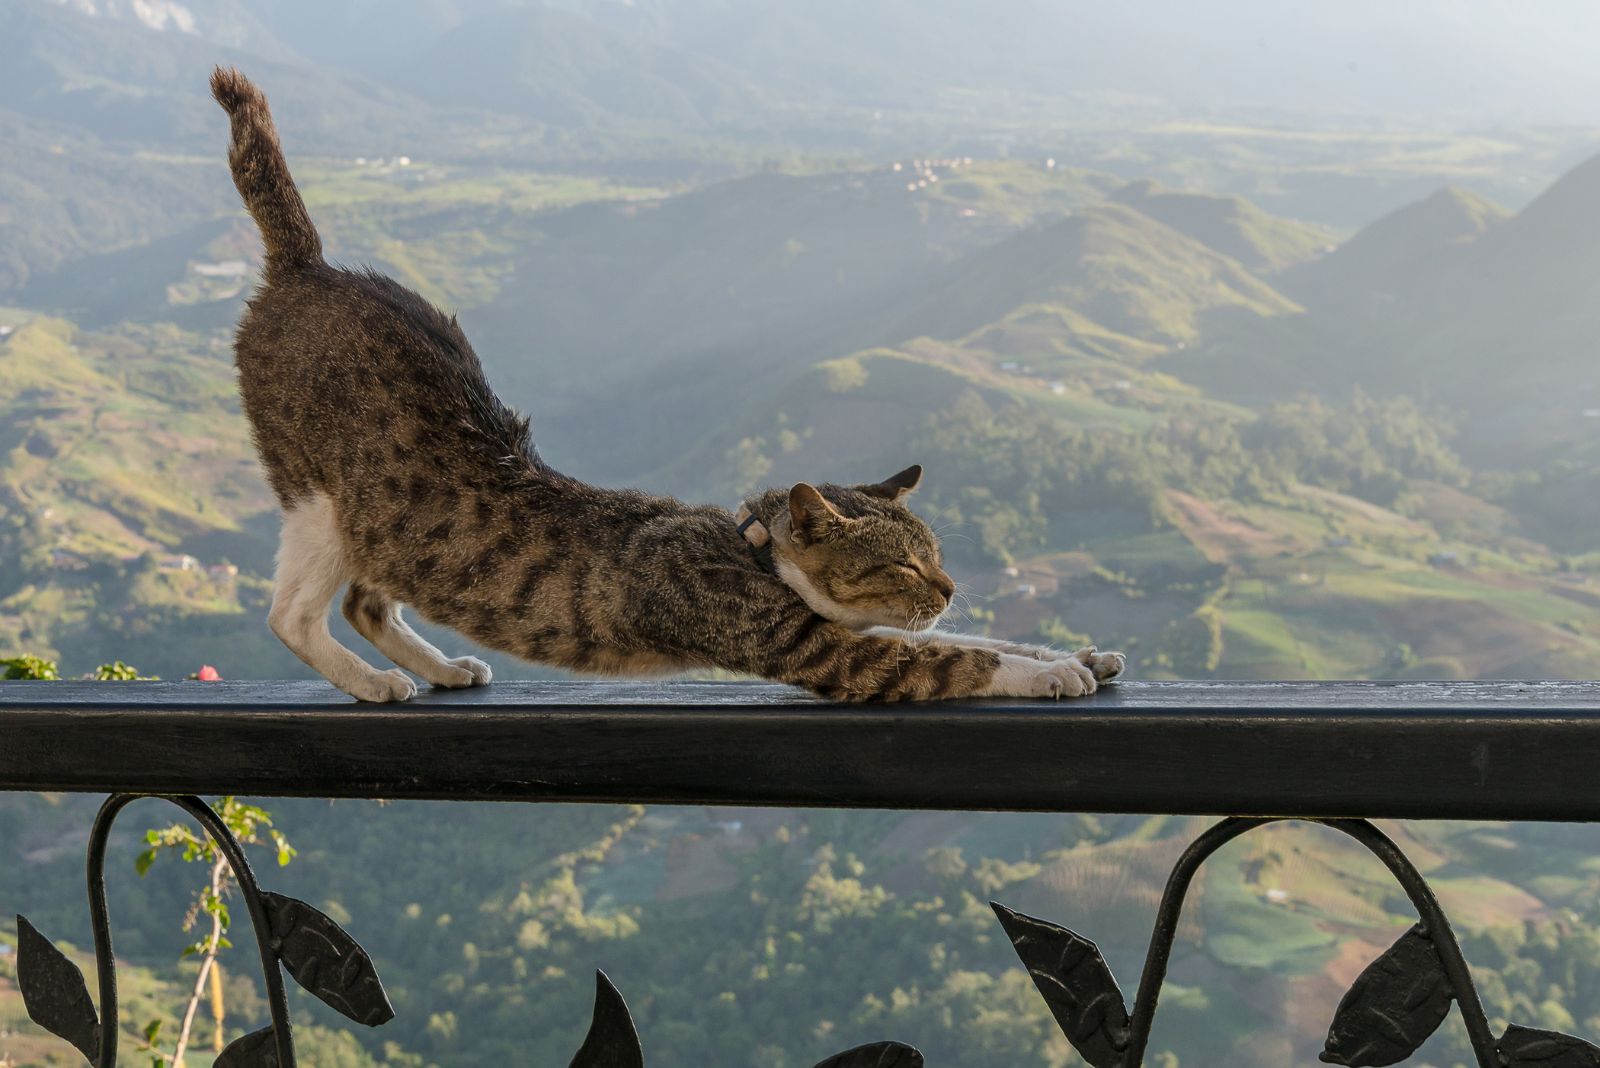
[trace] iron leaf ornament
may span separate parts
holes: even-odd
[[[603,971],[596,971],[596,994],[591,1025],[582,1045],[568,1068],[645,1068],[642,1046],[625,1000]],[[857,1047],[832,1056],[819,1064],[815,1068],[923,1068],[924,1061],[921,1053],[912,1047],[897,1042],[879,1042]]]
[[[990,903],[1016,952],[1069,1042],[1093,1068],[1116,1068],[1121,1064],[1131,1023],[1119,987],[1095,943],[1063,927],[1016,912],[998,903]]]
[[[1421,924],[1416,924],[1360,974],[1337,1008],[1320,1060],[1353,1068],[1365,1068],[1395,1064],[1409,1057],[1438,1027],[1450,1010],[1453,994],[1434,945]]]
[[[622,996],[603,971],[596,971],[596,994],[591,1026],[582,1045],[568,1068],[644,1068],[642,1046],[630,1013]]]
[[[1575,1037],[1558,1032],[1524,1027],[1512,1023],[1497,1044],[1497,1050],[1506,1068],[1600,1068],[1600,1047]]]
[[[23,917],[18,915],[17,979],[28,1015],[35,1023],[70,1043],[92,1063],[98,1059],[101,1041],[98,1013],[88,991],[82,972],[48,939]]]
[[[274,1030],[271,1025],[261,1029],[247,1033],[226,1046],[213,1063],[214,1068],[277,1068],[278,1062]]]
[[[368,954],[332,919],[306,902],[265,891],[261,896],[270,927],[273,948],[286,969],[302,987],[351,1020],[374,1027],[392,1020],[395,1014]]]
[[[839,1053],[818,1064],[815,1068],[923,1068],[924,1060],[922,1054],[914,1048],[897,1042],[880,1042],[861,1046]]]

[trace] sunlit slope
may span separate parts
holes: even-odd
[[[150,549],[175,549],[188,539],[240,529],[243,522],[272,505],[254,460],[234,386],[231,357],[224,343],[168,328],[130,328],[115,334],[91,334],[60,320],[40,318],[26,323],[0,344],[0,372],[8,386],[0,404],[0,426],[5,427],[0,475],[9,491],[28,506],[50,508],[56,547],[85,555],[130,555]]]
[[[1068,308],[1107,328],[1143,341],[1164,345],[1184,345],[1197,339],[1207,316],[1233,311],[1258,316],[1288,315],[1297,307],[1229,258],[1127,206],[1107,203],[1090,207],[1060,221],[1028,230],[962,260],[922,301],[909,310],[900,331],[947,337],[964,335],[1024,304],[1052,304]]]
[[[1136,180],[1111,193],[1111,199],[1127,205],[1256,272],[1271,272],[1311,260],[1333,242],[1332,234],[1322,227],[1270,215],[1246,199],[1167,189],[1150,180]]]

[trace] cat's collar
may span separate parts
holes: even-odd
[[[752,555],[760,567],[769,574],[776,575],[771,535],[768,529],[747,505],[742,505],[735,516],[738,531],[750,547]]]

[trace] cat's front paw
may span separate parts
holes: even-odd
[[[1071,656],[1089,668],[1098,682],[1107,682],[1115,679],[1122,674],[1126,666],[1126,656],[1120,652],[1100,652],[1094,645],[1075,651]]]
[[[353,696],[362,701],[381,703],[409,700],[418,693],[417,684],[408,674],[398,669],[379,672],[375,670],[345,689]]]
[[[983,696],[996,696],[1055,699],[1082,696],[1095,692],[1097,684],[1093,670],[1078,659],[1039,660],[1029,656],[1000,653],[1000,664]]]

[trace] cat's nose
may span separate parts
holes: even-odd
[[[955,584],[948,574],[941,569],[936,572],[931,581],[937,591],[948,601],[952,598],[955,591]]]

